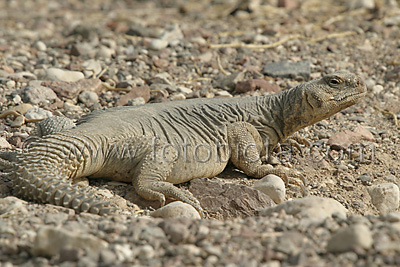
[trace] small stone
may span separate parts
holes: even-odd
[[[137,254],[139,259],[144,260],[152,259],[155,255],[155,252],[152,246],[148,245],[144,245],[135,249],[137,249]]]
[[[79,101],[85,104],[86,107],[89,107],[93,105],[98,102],[99,98],[97,94],[94,92],[88,91],[84,91],[80,93],[78,97]]]
[[[190,231],[188,230],[188,226],[176,220],[172,219],[170,220],[164,220],[162,224],[160,224],[160,227],[164,230],[165,234],[173,244],[178,244],[186,241],[190,234]]]
[[[372,204],[376,207],[381,214],[386,214],[390,212],[395,211],[399,208],[399,188],[396,184],[390,183],[382,183],[384,184],[374,185],[368,188],[368,191],[371,197]]]
[[[384,217],[386,221],[390,222],[391,223],[395,223],[400,222],[400,212],[391,212],[389,213]]]
[[[400,15],[394,15],[396,16],[389,17],[385,17],[383,21],[384,21],[385,26],[396,26],[400,25]]]
[[[168,46],[169,42],[165,40],[157,39],[155,39],[150,42],[149,47],[150,49],[158,51],[159,50],[166,48]]]
[[[41,41],[37,41],[35,44],[36,49],[39,51],[46,51],[47,49],[47,47],[45,43]]]
[[[373,141],[375,140],[371,132],[370,132],[362,126],[358,125],[354,131],[351,131],[346,129],[339,132],[331,136],[328,141],[328,145],[329,145],[334,149],[340,150],[349,148],[350,145],[355,144],[363,140]]]
[[[278,0],[278,7],[282,7],[288,9],[295,9],[299,7],[299,2],[296,0]]]
[[[38,231],[32,247],[32,251],[35,256],[53,256],[59,254],[62,249],[76,249],[80,248],[86,250],[94,252],[99,252],[105,249],[109,245],[105,241],[95,236],[78,232],[72,232],[64,229],[51,226],[42,226]]]
[[[254,186],[255,189],[259,190],[267,195],[277,204],[278,204],[284,201],[286,192],[285,185],[282,179],[279,177],[275,175],[270,174],[255,183]]]
[[[384,87],[382,85],[378,84],[376,85],[374,85],[372,89],[372,90],[374,94],[378,94],[383,91]]]
[[[24,214],[28,212],[26,208],[26,206],[27,202],[18,198],[12,196],[8,196],[4,198],[0,198],[0,215],[5,216],[15,215],[20,214]]]
[[[146,102],[144,98],[142,97],[136,97],[138,98],[131,99],[128,101],[127,106],[133,106],[144,105]]]
[[[11,149],[11,146],[4,137],[0,137],[0,148],[3,149]]]
[[[175,95],[170,96],[170,100],[182,100],[186,99],[185,95],[182,93],[176,93],[178,94],[173,94]]]
[[[184,37],[183,33],[178,24],[174,24],[166,30],[160,35],[158,39],[165,41],[167,41],[169,44],[174,45],[184,38]]]
[[[69,101],[65,101],[63,107],[66,111],[71,112],[81,112],[82,110],[83,109],[79,106],[73,104],[71,100],[71,102]]]
[[[205,209],[209,214],[213,214],[213,216],[222,219],[226,219],[240,217],[248,217],[257,215],[259,210],[266,207],[270,207],[275,205],[274,201],[267,195],[249,186],[241,185],[230,183],[226,183],[216,179],[208,180],[210,179],[194,179],[190,181],[189,191],[199,200],[201,207]]]
[[[84,75],[86,78],[90,78],[94,76],[97,76],[102,70],[101,64],[99,61],[92,59],[91,59],[82,63],[82,67],[86,70],[83,71]]]
[[[13,101],[15,104],[19,104],[21,101],[22,100],[20,96],[19,95],[15,95],[17,96],[14,96]]]
[[[348,227],[339,229],[338,231],[333,234],[328,242],[327,247],[327,251],[333,253],[339,253],[343,252],[352,251],[358,248],[369,249],[373,246],[373,241],[372,234],[370,230],[366,225],[362,224],[356,224]]]
[[[186,95],[186,94],[190,94],[193,93],[193,90],[189,88],[182,86],[177,86],[177,91],[182,93]]]
[[[184,203],[180,201],[175,201],[165,206],[150,213],[151,217],[172,218],[182,218],[180,217],[187,218],[199,219],[201,218],[199,212],[192,206],[188,204]]]
[[[115,53],[114,49],[112,49],[108,47],[101,45],[96,54],[96,58],[101,59],[108,59],[112,58],[112,57]]]
[[[26,112],[25,117],[27,119],[38,119],[40,120],[52,117],[53,115],[50,111],[42,109],[43,108],[34,107],[30,109]]]
[[[150,98],[150,88],[147,86],[139,86],[132,88],[130,92],[124,95],[120,96],[120,98],[117,102],[116,105],[118,106],[122,106],[127,105],[130,100],[135,99],[139,97],[142,97],[145,101],[146,103]]]
[[[273,213],[278,213],[283,209],[287,214],[300,216],[304,221],[305,224],[319,223],[335,214],[344,218],[346,217],[347,210],[344,206],[334,199],[318,197],[314,196],[309,196],[311,197],[307,197],[290,201],[283,202],[274,207],[270,207],[260,211],[259,214],[262,216],[269,216]]]
[[[238,81],[236,84],[234,92],[237,93],[245,93],[249,92],[251,93],[258,89],[267,92],[272,93],[276,93],[281,91],[280,87],[277,84],[271,83],[265,80],[259,79],[254,79],[252,80],[242,81]]]
[[[28,87],[24,88],[22,92],[22,98],[24,102],[33,104],[34,105],[48,105],[49,103],[53,103],[59,100],[55,92],[51,89],[47,87],[42,86],[35,83],[30,83]]]
[[[76,71],[71,71],[62,69],[54,68],[50,68],[46,70],[46,77],[44,77],[48,80],[55,81],[57,81],[74,82],[84,78],[84,74],[82,72]]]
[[[102,250],[100,253],[100,260],[99,260],[101,265],[113,265],[117,259],[116,254],[111,251],[107,249],[106,250]]]
[[[15,121],[11,122],[10,126],[13,127],[21,127],[23,124],[24,126],[25,120],[23,116],[18,116],[13,120]]]
[[[367,173],[365,173],[363,174],[356,179],[360,180],[363,184],[367,184],[371,182],[372,181],[372,177]]]
[[[214,81],[213,86],[216,88],[218,88],[226,90],[232,90],[236,87],[236,83],[243,80],[245,76],[245,73],[243,72],[235,72],[235,73],[225,76],[227,75],[220,76]]]
[[[347,1],[347,5],[348,9],[352,10],[359,9],[374,9],[375,7],[375,1],[373,0],[350,0],[352,1]]]
[[[217,91],[216,94],[216,96],[221,97],[232,97],[232,96],[229,92],[225,91]]]
[[[265,66],[263,70],[264,74],[272,77],[291,78],[296,78],[297,76],[301,76],[307,79],[310,77],[311,70],[310,67],[310,62],[306,61],[302,61],[300,62],[280,62],[270,63]]]
[[[14,89],[16,85],[16,82],[12,80],[10,80],[6,82],[6,85],[8,89]]]

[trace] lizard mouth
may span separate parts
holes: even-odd
[[[365,92],[352,92],[344,95],[337,95],[331,98],[330,100],[334,100],[336,102],[342,102],[350,99],[351,97],[353,101],[359,98],[365,94]]]

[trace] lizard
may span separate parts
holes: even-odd
[[[339,71],[299,85],[276,94],[227,98],[202,98],[132,106],[119,107],[95,111],[85,115],[75,124],[56,120],[44,122],[37,132],[43,132],[41,136],[29,143],[27,150],[22,152],[0,152],[0,166],[9,172],[16,194],[27,199],[71,208],[78,212],[89,212],[97,214],[112,213],[114,208],[106,201],[85,189],[70,183],[79,177],[106,178],[116,181],[131,182],[137,194],[148,200],[158,200],[163,206],[168,197],[190,204],[201,213],[201,206],[195,197],[173,185],[204,177],[214,177],[223,171],[229,160],[247,175],[256,178],[261,178],[269,174],[274,174],[295,184],[303,176],[299,171],[281,166],[273,166],[262,161],[262,156],[268,160],[272,150],[299,130],[328,117],[358,102],[366,93],[366,87],[361,77],[346,71]]]

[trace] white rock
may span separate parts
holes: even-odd
[[[14,89],[16,85],[16,82],[12,80],[10,80],[6,82],[6,85],[8,89]]]
[[[105,46],[100,46],[96,54],[96,58],[107,59],[111,58],[115,53],[115,50],[112,49]]]
[[[139,97],[129,100],[127,105],[132,106],[144,105],[146,102],[144,98],[142,97]]]
[[[171,27],[164,31],[158,39],[166,41],[169,43],[175,43],[178,41],[182,40],[184,37],[183,33],[180,28],[178,24],[174,24],[176,25],[172,25]]]
[[[333,199],[312,196],[290,201],[286,201],[277,205],[277,206],[264,209],[258,213],[262,216],[269,216],[273,213],[278,213],[283,209],[287,214],[292,215],[301,216],[303,224],[308,224],[319,223],[330,217],[334,214],[343,218],[346,218],[347,209],[337,201]]]
[[[386,214],[390,212],[395,211],[399,208],[399,188],[396,184],[390,183],[382,183],[384,184],[374,185],[368,188],[368,191],[371,197],[372,204],[376,207],[381,214]]]
[[[169,42],[165,40],[155,39],[151,41],[149,45],[149,48],[153,50],[159,50],[163,49],[167,47]]]
[[[232,95],[227,91],[218,91],[217,93],[216,91],[216,96],[223,97],[232,97]]]
[[[137,254],[139,259],[146,260],[151,259],[155,256],[155,252],[153,247],[149,245],[143,245],[137,249],[138,251],[138,253]]]
[[[13,101],[15,104],[19,104],[22,100],[20,96],[19,95],[15,95],[17,96],[14,96]]]
[[[270,174],[258,181],[254,184],[254,188],[262,192],[267,195],[277,204],[278,204],[284,201],[285,199],[286,190],[285,185],[282,179],[276,175]]]
[[[344,228],[340,229],[333,234],[328,242],[327,247],[327,252],[337,253],[351,251],[357,248],[361,248],[368,249],[372,247],[373,242],[372,233],[366,225],[362,224],[357,224]]]
[[[375,3],[374,0],[350,0],[352,1],[347,1],[347,5],[349,9],[353,10],[356,9],[372,9],[375,7]]]
[[[25,118],[30,119],[44,119],[52,117],[53,115],[50,111],[42,109],[43,108],[34,107],[30,109],[29,109],[25,115]]]
[[[84,74],[82,72],[76,71],[72,71],[56,68],[50,68],[46,70],[46,79],[48,80],[57,81],[74,82],[84,78]]]
[[[66,111],[73,112],[78,112],[82,111],[82,108],[79,106],[75,105],[72,103],[68,101],[66,101],[63,106]]]
[[[86,78],[91,78],[94,74],[95,76],[98,75],[102,70],[101,64],[100,62],[93,59],[91,59],[82,63],[82,67],[86,69],[83,72]]]
[[[185,95],[182,93],[178,93],[173,95],[170,97],[170,100],[182,100],[186,99]]]
[[[192,206],[188,204],[184,203],[180,201],[175,201],[165,206],[150,213],[151,217],[172,218],[182,218],[182,217],[186,218],[201,219],[200,215],[196,209]]]
[[[7,141],[5,138],[1,137],[0,138],[0,148],[11,148],[11,146]]]
[[[177,91],[182,93],[185,94],[189,94],[193,92],[193,90],[189,88],[182,86],[178,86],[177,89]]]
[[[80,101],[85,104],[86,107],[89,107],[93,105],[98,102],[99,97],[98,96],[95,92],[89,91],[84,91],[80,93],[78,97],[79,101]]]
[[[372,89],[372,90],[375,94],[379,94],[384,88],[383,86],[378,84],[379,85],[374,85]]]
[[[41,41],[37,41],[35,44],[36,49],[39,51],[46,51],[47,49],[47,47],[45,43]]]
[[[90,251],[95,252],[99,252],[102,250],[107,248],[108,244],[103,240],[95,236],[88,234],[78,232],[74,232],[60,228],[58,228],[51,226],[44,226],[39,229],[34,241],[32,248],[33,248],[32,253],[37,256],[53,256],[58,254],[63,249],[79,248]]]

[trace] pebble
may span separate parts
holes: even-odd
[[[174,24],[163,32],[159,37],[158,39],[165,41],[166,41],[171,45],[175,45],[181,41],[184,37],[183,33],[178,24]]]
[[[352,1],[347,1],[347,5],[348,9],[352,10],[359,9],[374,9],[375,7],[375,1],[373,0],[350,0]]]
[[[6,82],[6,85],[8,89],[14,89],[16,85],[16,82],[12,80],[10,80]]]
[[[217,91],[215,95],[219,97],[232,97],[232,93],[231,95],[228,91],[224,91],[224,90],[222,91]]]
[[[11,122],[10,126],[13,127],[21,127],[23,124],[24,126],[25,120],[23,116],[18,116]]]
[[[127,105],[129,106],[133,106],[144,105],[146,102],[144,98],[142,97],[138,97],[133,99],[128,100],[128,101]]]
[[[15,104],[19,104],[22,100],[20,96],[19,95],[15,95],[17,96],[14,96],[13,101]]]
[[[378,94],[382,92],[384,89],[384,87],[383,86],[378,84],[379,85],[374,85],[372,89],[372,90],[374,94]]]
[[[35,105],[47,105],[58,100],[58,98],[55,92],[51,89],[50,88],[39,85],[36,83],[30,83],[28,87],[27,87],[22,90],[22,98],[25,103],[29,103]]]
[[[29,109],[27,113],[25,114],[25,118],[28,119],[44,119],[52,117],[54,115],[49,111],[38,107],[34,107],[30,109]]]
[[[75,105],[71,102],[69,101],[65,101],[63,106],[66,111],[74,113],[75,112],[81,112],[82,110],[83,109],[79,106]]]
[[[72,71],[56,68],[50,68],[46,70],[46,74],[45,79],[53,81],[57,81],[74,82],[84,78],[84,74],[82,72],[78,71]]]
[[[355,144],[363,140],[373,141],[375,140],[373,134],[362,126],[358,125],[354,131],[353,131],[346,129],[339,132],[331,136],[328,141],[328,145],[329,145],[334,149],[346,149],[350,147],[350,145]]]
[[[96,57],[98,59],[108,59],[112,58],[115,54],[115,50],[106,46],[99,46],[101,47],[97,50]]]
[[[177,86],[177,91],[182,93],[186,95],[189,94],[193,93],[193,90],[189,88],[182,86]]]
[[[302,61],[300,62],[279,62],[269,63],[263,68],[263,72],[264,74],[272,77],[289,78],[295,78],[299,76],[305,77],[303,78],[305,79],[309,79],[311,71],[310,65],[310,61]]]
[[[260,211],[259,214],[262,216],[269,216],[273,213],[279,213],[282,209],[288,214],[293,215],[297,215],[306,220],[302,221],[306,224],[319,223],[335,214],[336,216],[340,216],[342,218],[346,218],[347,209],[337,201],[333,199],[329,198],[325,198],[319,197],[312,196],[304,198],[283,202],[274,207],[270,207]]]
[[[34,255],[39,256],[53,256],[59,254],[62,249],[80,248],[86,250],[99,253],[102,250],[107,248],[107,242],[95,236],[88,234],[82,234],[78,232],[74,232],[52,226],[42,226],[38,231],[34,241],[32,251]]]
[[[285,199],[286,194],[286,190],[285,185],[282,179],[278,176],[271,174],[270,174],[255,183],[253,187],[258,190],[259,190],[267,195],[277,204],[278,204],[284,201]]]
[[[82,63],[82,67],[86,70],[83,71],[84,75],[86,78],[90,78],[94,76],[92,75],[97,76],[102,70],[101,64],[99,61],[92,59],[91,59]]]
[[[170,100],[182,100],[186,99],[185,95],[182,93],[176,93],[178,94],[174,94],[170,96]]]
[[[371,174],[365,173],[363,174],[356,179],[359,180],[364,184],[367,184],[371,182],[372,181],[372,177],[369,175]]]
[[[41,41],[37,41],[35,44],[36,49],[39,51],[46,51],[47,49],[47,47],[45,43]]]
[[[368,188],[368,191],[371,197],[372,204],[376,207],[381,214],[386,214],[390,212],[395,211],[399,208],[399,188],[396,184],[390,183],[382,183],[384,184],[374,185]]]
[[[213,86],[216,88],[218,88],[231,91],[235,89],[236,85],[236,83],[243,80],[245,76],[245,73],[243,72],[235,72],[235,73],[228,75],[221,75],[213,82]]]
[[[11,146],[4,137],[0,137],[0,148],[3,149],[11,149]]]
[[[90,107],[99,101],[99,97],[98,96],[95,92],[89,91],[84,91],[80,93],[78,97],[79,101],[85,104],[86,107]]]
[[[198,211],[192,206],[188,204],[184,203],[180,201],[175,201],[171,203],[152,212],[149,214],[153,217],[168,218],[185,218],[200,219],[201,217]]]
[[[128,102],[134,99],[141,97],[146,103],[150,98],[150,88],[146,85],[144,86],[138,86],[131,89],[131,91],[124,95],[120,96],[120,98],[117,102],[116,105],[119,106],[123,106],[128,104]],[[137,102],[135,103],[142,103],[142,100],[136,100]]]
[[[153,50],[157,50],[155,51],[161,50],[167,47],[169,43],[168,41],[159,39],[155,39],[151,41],[149,45],[149,48]]]
[[[340,253],[349,251],[353,251],[358,248],[369,249],[373,246],[373,240],[372,235],[370,230],[367,225],[361,224],[356,224],[345,228],[340,229],[334,233],[328,242],[327,247],[327,251],[333,253]]]

